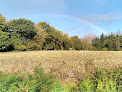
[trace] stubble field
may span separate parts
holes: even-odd
[[[95,68],[111,68],[122,67],[122,52],[120,51],[114,52],[116,51],[109,51],[111,52],[105,51],[28,51],[26,52],[12,52],[0,53],[0,72],[14,74],[22,74],[33,73],[34,68],[37,67],[41,68],[46,72],[47,72],[56,76],[56,80],[60,80],[63,84],[66,83],[72,83],[73,86],[78,80],[83,78],[83,77],[87,72],[94,73]]]

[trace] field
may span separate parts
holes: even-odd
[[[60,80],[63,85],[66,83],[70,83],[72,86],[76,86],[74,85],[77,84],[78,80],[83,78],[83,77],[87,72],[94,73],[95,68],[101,68],[105,69],[110,68],[122,67],[122,52],[120,51],[115,52],[115,51],[76,51],[29,51],[25,52],[7,52],[0,53],[0,72],[14,74],[20,75],[18,74],[23,74],[23,75],[27,73],[33,74],[33,71],[35,67],[39,67],[43,69],[44,71],[52,74],[56,76],[55,80]]]

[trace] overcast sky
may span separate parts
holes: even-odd
[[[6,19],[9,20],[14,19],[23,18],[31,20],[35,23],[45,21],[58,30],[65,32],[63,33],[67,33],[71,36],[77,35],[78,36],[81,38],[82,37],[85,35],[90,34],[94,34],[99,35],[103,33],[106,34],[112,32],[116,32],[120,29],[121,32],[122,28],[122,0],[0,0],[0,13],[5,16]]]

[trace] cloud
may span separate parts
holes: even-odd
[[[121,18],[122,14],[118,13],[109,13],[107,14],[100,14],[102,15],[98,14],[96,15],[92,15],[82,16],[81,18],[86,20],[92,23],[99,23],[106,24],[110,24],[116,21],[117,20],[121,19],[122,17]]]

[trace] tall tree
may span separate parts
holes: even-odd
[[[116,37],[114,40],[114,47],[116,51],[119,51],[120,49],[120,37]]]
[[[3,31],[5,30],[6,24],[6,20],[4,16],[3,15],[2,16],[0,12],[0,30]]]
[[[64,34],[63,37],[63,44],[64,50],[69,50],[69,48],[74,48],[74,45],[72,40],[70,39],[68,34]]]
[[[6,32],[4,32],[0,30],[0,51],[7,51],[10,44],[9,37]]]
[[[21,37],[23,37],[27,39],[32,39],[36,34],[37,30],[35,28],[34,24],[31,20],[21,19],[14,20],[16,19],[12,20],[11,20],[7,23],[8,29],[8,31],[9,33],[14,32],[18,32],[16,33],[21,34]]]
[[[81,40],[81,45],[83,50],[87,47],[92,45],[92,40],[96,37],[92,34],[88,34],[90,35],[85,35]]]
[[[101,50],[101,42],[99,38],[97,37],[93,39],[92,42],[92,46],[94,46],[99,50]]]
[[[77,50],[81,50],[81,40],[77,37],[79,36],[74,36],[70,38],[73,42],[74,44],[74,48]]]
[[[46,41],[46,33],[40,24],[39,23],[35,25],[36,29],[37,29],[37,33],[34,38],[35,43],[36,41],[37,46],[37,50],[41,50],[42,49],[44,44]]]
[[[46,34],[46,42],[44,43],[45,49],[52,49],[50,50],[55,49],[62,49],[63,47],[63,38],[62,40],[63,34],[61,32],[50,26],[48,26],[50,25],[45,22],[41,22],[40,21],[39,26],[40,24]]]

